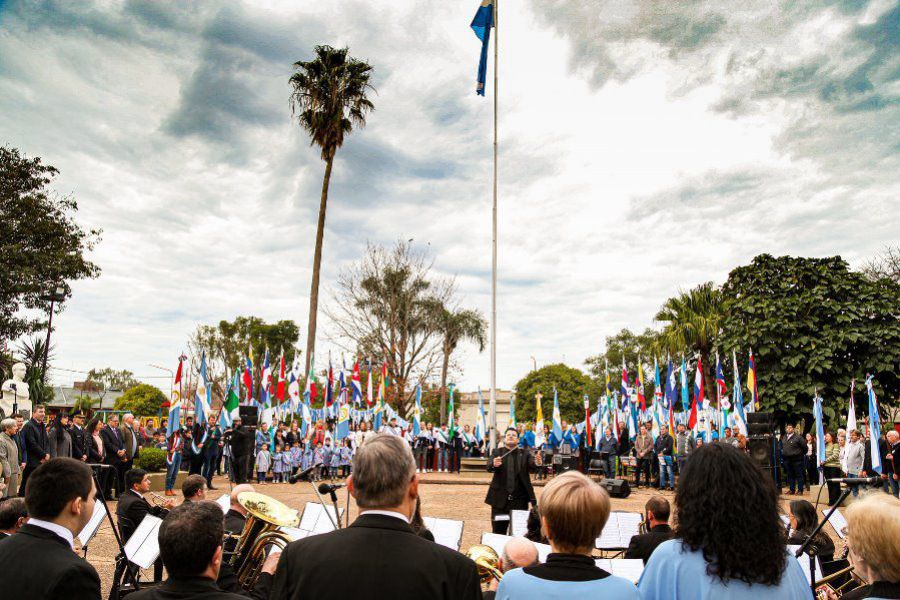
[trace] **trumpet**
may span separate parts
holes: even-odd
[[[149,491],[151,503],[160,508],[168,509],[170,503],[168,499],[154,492]]]
[[[500,581],[503,575],[500,569],[500,558],[494,549],[487,545],[481,544],[477,544],[470,547],[466,554],[466,556],[476,563],[477,570],[482,584],[488,584],[493,579]]]

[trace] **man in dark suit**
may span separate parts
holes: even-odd
[[[125,474],[125,479],[128,490],[121,495],[116,510],[118,525],[123,542],[127,542],[143,520],[149,514],[163,519],[174,505],[174,500],[167,499],[163,507],[151,506],[143,496],[143,493],[149,492],[151,481],[146,471],[142,469],[132,469]],[[157,560],[154,566],[154,582],[162,579],[162,562]]]
[[[401,438],[386,434],[371,436],[358,450],[353,460],[352,474],[346,483],[360,510],[360,515],[350,527],[296,541],[287,545],[278,564],[270,600],[299,600],[303,598],[358,598],[376,595],[381,597],[476,600],[482,598],[476,564],[462,554],[416,535],[409,523],[415,510],[418,490],[415,461],[408,444]]]
[[[26,484],[29,476],[41,464],[50,460],[50,446],[45,423],[45,405],[38,404],[33,406],[32,418],[24,424],[19,434],[25,454],[25,467],[22,473],[19,491],[19,496],[25,496]]]
[[[512,427],[507,427],[504,438],[504,447],[497,448],[492,452],[486,469],[493,475],[485,501],[490,507],[493,533],[506,534],[510,523],[511,510],[528,510],[529,504],[536,505],[535,495],[529,474],[538,470],[542,464],[541,454],[533,455],[529,452],[518,447],[518,431]]]
[[[232,490],[230,496],[230,506],[224,517],[224,529],[226,533],[239,536],[243,530],[246,520],[247,510],[240,505],[237,498],[241,492],[252,492],[256,490],[249,484],[238,484]],[[225,552],[231,551],[233,544],[230,545],[226,543]]]
[[[136,592],[128,597],[134,600],[202,599],[207,600],[245,600],[245,596],[224,591],[215,583],[222,567],[223,514],[218,504],[202,501],[184,504],[172,510],[160,527],[159,536],[160,554],[170,577],[161,585]],[[272,560],[267,560],[256,586],[259,595],[252,593],[251,597],[266,598],[277,553],[273,553]]]
[[[645,524],[649,531],[632,537],[624,556],[625,558],[634,559],[640,558],[646,564],[654,550],[662,543],[672,538],[673,533],[668,521],[670,514],[670,505],[667,499],[661,496],[652,496],[645,506]]]
[[[230,447],[231,452],[232,470],[234,483],[239,484],[247,483],[248,479],[251,475],[253,460],[253,453],[255,441],[253,432],[242,424],[242,420],[237,416],[233,423],[233,429],[226,437]]]
[[[122,461],[118,466],[120,473],[120,477],[124,482],[124,474],[133,467],[135,459],[139,453],[142,442],[141,434],[135,426],[134,416],[130,413],[126,413],[122,418],[122,424],[119,431],[125,453]]]
[[[26,492],[25,501],[31,518],[16,534],[0,541],[0,578],[3,598],[38,600],[99,600],[101,596],[100,579],[95,569],[73,551],[73,537],[84,528],[93,513],[96,492],[90,467],[79,461],[69,458],[57,458],[40,465],[31,475]]]
[[[126,453],[119,426],[119,417],[114,414],[109,417],[106,427],[101,430],[100,435],[103,442],[105,454],[104,463],[113,467],[111,474],[108,478],[107,488],[114,487],[117,499],[121,498],[124,487],[123,474],[119,469],[120,465],[124,463]],[[103,489],[104,497],[108,500],[111,498],[110,489]]]
[[[79,411],[72,415],[72,426],[70,431],[72,440],[72,458],[86,462],[88,458],[89,446],[89,440],[86,439],[86,432],[84,428],[85,420],[85,416],[83,412]]]
[[[28,514],[24,498],[14,497],[3,500],[0,504],[0,540],[15,534],[26,522],[28,518]]]

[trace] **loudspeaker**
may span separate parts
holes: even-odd
[[[747,440],[747,445],[750,456],[759,467],[770,468],[773,462],[773,450],[772,437],[765,435],[750,435]]]
[[[251,427],[256,427],[258,423],[258,407],[250,405],[241,405],[239,408],[239,415],[244,426]]]
[[[577,459],[573,456],[560,456],[558,455],[554,457],[554,471],[557,473],[562,473],[568,471],[575,470],[577,467]]]
[[[748,435],[753,436],[772,435],[774,427],[774,417],[773,413],[767,413],[753,412],[746,415],[748,428]]]
[[[618,498],[627,498],[630,494],[630,487],[627,480],[619,479],[604,479],[599,484],[605,488],[611,497]]]

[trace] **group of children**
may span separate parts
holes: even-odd
[[[289,449],[278,443],[274,452],[270,452],[269,445],[263,445],[257,449],[255,464],[258,484],[265,484],[269,473],[271,473],[271,483],[284,483],[292,475],[312,467],[311,480],[318,481],[324,478],[345,478],[350,474],[352,459],[354,451],[350,439],[346,437],[340,446],[332,447],[330,437],[314,445],[311,440],[295,441]]]

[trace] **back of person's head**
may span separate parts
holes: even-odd
[[[862,561],[868,569],[875,576],[875,580],[900,584],[900,500],[888,494],[872,491],[867,495],[851,504],[844,512],[847,523],[851,560],[855,562]]]
[[[388,434],[376,434],[370,438],[357,451],[353,461],[351,480],[357,505],[361,508],[395,507],[401,505],[415,474],[415,461],[408,444],[399,437]]]
[[[30,476],[26,484],[25,501],[29,516],[37,519],[51,521],[59,517],[69,503],[78,498],[87,503],[92,489],[92,472],[90,467],[79,460],[64,457],[52,459],[40,465]]]
[[[204,489],[206,485],[206,481],[204,477],[198,474],[192,474],[185,478],[182,484],[182,492],[185,499],[192,498],[197,495],[200,491]]]
[[[655,520],[664,522],[668,522],[671,510],[669,501],[664,497],[659,495],[655,495],[648,500],[645,506],[645,512],[652,512]]]
[[[537,548],[533,542],[523,537],[513,537],[508,541],[504,547],[502,557],[502,570],[504,573],[516,568],[523,568],[532,566],[538,563],[539,557]]]
[[[3,500],[0,504],[0,530],[5,531],[11,531],[18,528],[28,516],[25,499],[20,497],[12,497]]]
[[[608,492],[577,471],[569,471],[556,477],[546,485],[540,499],[540,512],[544,525],[544,534],[559,552],[576,552],[592,548],[608,519],[611,507]]]
[[[786,531],[778,512],[778,497],[773,481],[747,454],[728,444],[709,444],[697,449],[686,463],[675,496],[677,519],[675,534],[692,551],[701,551],[708,565],[707,573],[725,583],[729,580],[775,585],[779,583],[786,564]]]
[[[222,510],[217,503],[204,501],[182,504],[172,509],[163,521],[159,531],[159,543],[161,557],[170,577],[198,576],[206,571],[223,542],[224,528]]]
[[[133,468],[125,473],[125,480],[127,489],[133,489],[134,486],[140,484],[148,473],[143,469],[137,468]]]

